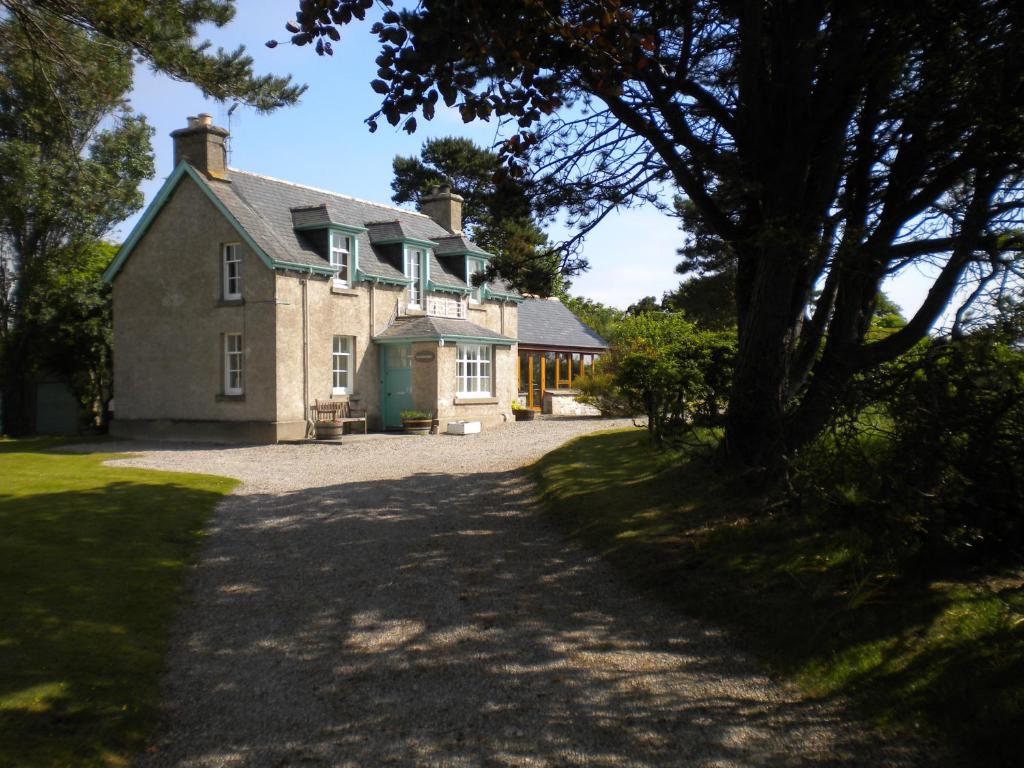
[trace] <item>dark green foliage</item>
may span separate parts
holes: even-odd
[[[4,432],[22,434],[33,426],[24,405],[32,376],[54,365],[65,374],[71,359],[90,362],[69,375],[83,399],[101,402],[109,398],[109,376],[99,373],[109,367],[109,349],[102,326],[109,322],[105,296],[96,278],[110,252],[98,240],[118,222],[138,210],[144,201],[138,184],[154,172],[150,141],[152,130],[143,118],[133,114],[124,97],[132,83],[132,61],[128,50],[96,41],[89,33],[43,16],[38,19],[55,46],[78,63],[72,69],[64,58],[40,59],[24,39],[25,32],[14,19],[0,22],[0,242],[4,258],[4,283],[0,296],[0,380],[4,397]]]
[[[596,332],[607,341],[611,339],[616,329],[625,317],[626,313],[618,309],[587,298],[564,295],[561,299],[563,303],[577,318]]]
[[[584,268],[582,262],[564,263],[559,253],[555,252],[538,223],[532,203],[533,195],[527,182],[507,178],[495,179],[501,164],[498,155],[463,138],[447,137],[425,141],[419,157],[395,157],[393,164],[392,199],[398,203],[416,202],[434,186],[449,185],[453,192],[463,197],[463,228],[474,242],[494,255],[485,274],[487,280],[499,277],[521,292],[545,296],[564,290],[562,274]]]
[[[628,307],[626,311],[627,315],[638,315],[653,312],[660,312],[663,310],[662,306],[654,296],[646,296]]]
[[[38,365],[66,381],[82,405],[83,413],[88,414],[93,426],[105,427],[109,419],[109,404],[113,394],[111,287],[102,281],[102,275],[119,248],[109,243],[85,243],[78,247],[66,249],[58,254],[47,266],[50,273],[32,299],[32,318],[37,327],[38,350],[35,358]]]
[[[52,35],[53,28],[74,28],[88,32],[91,39],[120,54],[139,57],[154,69],[177,80],[194,83],[207,95],[220,101],[234,99],[262,111],[268,111],[297,102],[306,87],[291,84],[291,77],[257,76],[252,71],[253,61],[242,46],[232,51],[210,51],[210,43],[195,40],[197,29],[207,23],[221,28],[235,16],[234,0],[73,0],[0,0],[0,7],[9,21],[2,34],[17,42],[20,48],[47,66],[59,68],[71,73],[79,66],[89,64],[90,57],[61,37]],[[57,124],[64,118],[75,119],[58,111],[50,119]]]
[[[918,558],[928,568],[941,570],[955,564],[1020,560],[1024,555],[1024,360],[1019,327],[994,326],[954,341],[928,343],[858,386],[855,398],[828,436],[815,443],[797,459],[796,488],[804,505],[825,507],[863,527],[877,544],[897,558]]]
[[[685,237],[685,244],[677,250],[681,260],[674,270],[685,278],[677,288],[664,294],[662,306],[675,311],[681,311],[692,321],[704,328],[715,330],[726,330],[736,328],[738,321],[736,300],[737,256],[733,248],[707,225],[696,206],[687,199],[677,197],[674,203],[676,215],[680,218],[680,228]]]
[[[733,334],[702,331],[679,314],[659,312],[642,312],[627,317],[618,325],[611,339],[611,355],[600,365],[598,377],[581,380],[579,386],[585,397],[604,409],[646,415],[648,431],[655,440],[662,442],[695,427],[720,424],[735,351],[735,338]],[[607,403],[616,403],[612,409]]]
[[[667,309],[680,312],[700,326],[712,330],[727,330],[735,327],[737,320],[735,298],[735,289],[736,273],[735,264],[724,268],[720,271],[693,276],[681,282],[677,289],[664,293],[663,304]]]

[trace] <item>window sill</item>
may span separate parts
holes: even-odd
[[[498,404],[499,400],[495,397],[478,397],[456,396],[454,402],[455,406],[462,405],[491,405]]]
[[[218,402],[245,402],[245,394],[225,394],[221,393],[216,395],[215,400]]]
[[[331,293],[336,295],[357,296],[359,295],[359,291],[346,283],[333,282],[331,286]]]
[[[236,298],[222,298],[218,300],[216,306],[219,307],[236,307],[244,305],[244,300],[240,297]]]

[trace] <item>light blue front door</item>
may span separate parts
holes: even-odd
[[[383,345],[380,348],[382,377],[382,410],[385,429],[401,427],[401,412],[413,408],[412,387],[412,354],[411,345]]]

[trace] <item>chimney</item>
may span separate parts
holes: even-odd
[[[432,187],[429,194],[420,198],[419,205],[421,212],[427,215],[444,228],[453,234],[462,232],[462,206],[465,198],[452,193],[450,185],[443,185],[439,187]]]
[[[212,124],[212,118],[209,114],[203,113],[194,117],[188,116],[188,127],[173,131],[171,135],[174,143],[174,167],[183,159],[188,161],[194,168],[210,178],[228,181],[228,174],[225,142],[229,134],[227,130]]]

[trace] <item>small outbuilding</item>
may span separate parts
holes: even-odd
[[[578,391],[573,385],[573,381],[597,366],[602,355],[608,352],[608,344],[604,339],[580,320],[558,299],[524,298],[518,309],[518,392],[520,404],[532,409],[559,415],[597,415],[595,410],[576,401]]]

